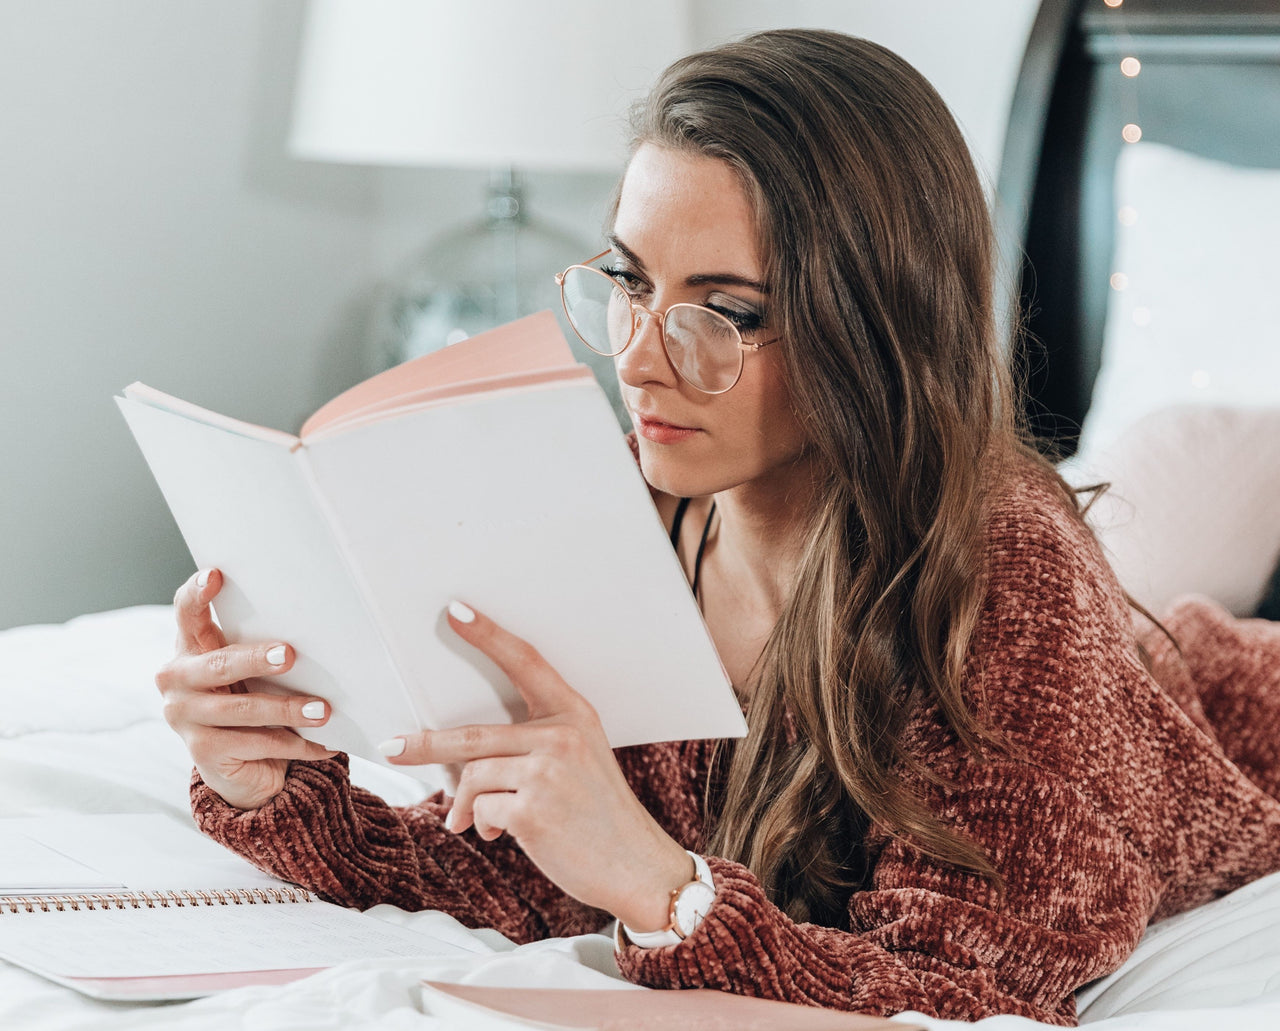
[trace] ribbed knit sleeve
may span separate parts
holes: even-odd
[[[837,929],[793,922],[767,899],[754,875],[737,863],[709,857],[718,894],[708,916],[685,942],[661,949],[624,948],[618,959],[625,976],[639,983],[664,988],[709,987],[749,995],[887,1015],[910,1009],[936,1017],[971,1020],[1006,1012],[1053,1024],[1075,1024],[1074,990],[1117,968],[1132,951],[1152,915],[1193,906],[1280,866],[1280,805],[1250,782],[1158,686],[1138,657],[1124,598],[1094,543],[1046,479],[1031,478],[1000,503],[988,534],[989,591],[966,671],[972,695],[1005,741],[981,762],[965,754],[934,711],[921,711],[908,730],[907,745],[929,773],[912,781],[931,811],[982,847],[1004,880],[1002,890],[882,832],[869,840],[870,885],[849,900],[847,926]],[[1280,635],[1271,653],[1280,662]]]
[[[507,834],[485,842],[472,829],[456,835],[442,825],[452,801],[440,794],[411,807],[392,807],[376,795],[350,784],[346,755],[327,760],[292,763],[283,790],[258,810],[244,811],[231,807],[194,772],[190,793],[195,821],[203,832],[272,875],[304,887],[335,903],[361,909],[387,902],[409,911],[435,909],[450,913],[467,926],[495,928],[516,942],[597,931],[610,917],[571,898],[549,881]],[[639,798],[676,840],[694,844],[701,819],[701,792],[712,743],[693,741],[617,749],[621,770]]]
[[[571,898],[550,883],[506,834],[488,843],[473,832],[454,834],[442,826],[451,804],[441,794],[411,807],[390,807],[379,797],[350,783],[345,754],[331,760],[292,763],[284,790],[258,810],[244,811],[229,806],[195,774],[191,790],[194,818],[202,831],[274,876],[306,887],[331,902],[362,909],[386,902],[411,911],[435,909],[450,913],[469,927],[493,927],[516,942],[600,930],[609,916]]]

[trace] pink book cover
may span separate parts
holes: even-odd
[[[707,989],[680,990],[515,988],[424,981],[424,1001],[434,1015],[466,1021],[481,1014],[512,1018],[531,1027],[547,1029],[599,1029],[603,1031],[773,1031],[923,1031],[919,1026],[867,1015],[753,998]]]
[[[356,385],[324,405],[307,420],[298,435],[304,439],[376,417],[395,409],[470,394],[591,376],[590,370],[576,362],[551,311],[542,311],[473,337],[458,346],[446,347],[392,368]]]
[[[175,1001],[202,997],[221,991],[250,986],[271,986],[284,984],[310,976],[326,968],[303,968],[296,969],[252,971],[206,974],[95,978],[79,977],[53,977],[56,981],[92,997],[115,1001]]]

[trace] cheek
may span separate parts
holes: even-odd
[[[745,388],[741,401],[740,421],[744,439],[752,442],[753,448],[763,461],[772,463],[795,456],[803,450],[805,441],[786,381],[778,362],[760,368],[760,375],[739,384]]]
[[[708,434],[685,449],[664,449],[641,442],[642,467],[653,486],[681,496],[701,496],[732,488],[765,477],[772,477],[802,458],[807,446],[783,379],[779,377],[744,379],[731,392],[716,399],[706,421]]]

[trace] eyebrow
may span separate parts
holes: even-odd
[[[724,272],[715,273],[696,273],[685,278],[685,286],[698,286],[714,284],[725,285],[734,285],[748,288],[763,294],[769,293],[767,287],[759,281],[739,274]],[[646,268],[644,262],[614,234],[610,234],[607,238],[611,245],[620,252],[629,261],[642,271]]]

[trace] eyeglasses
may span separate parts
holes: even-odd
[[[631,344],[646,314],[657,322],[664,351],[674,371],[696,389],[709,394],[723,394],[732,388],[740,378],[746,353],[757,351],[776,340],[745,343],[738,328],[727,317],[700,305],[678,302],[660,313],[635,302],[616,279],[591,265],[611,252],[605,251],[556,275],[566,316],[578,337],[592,350],[606,356],[618,356]]]

